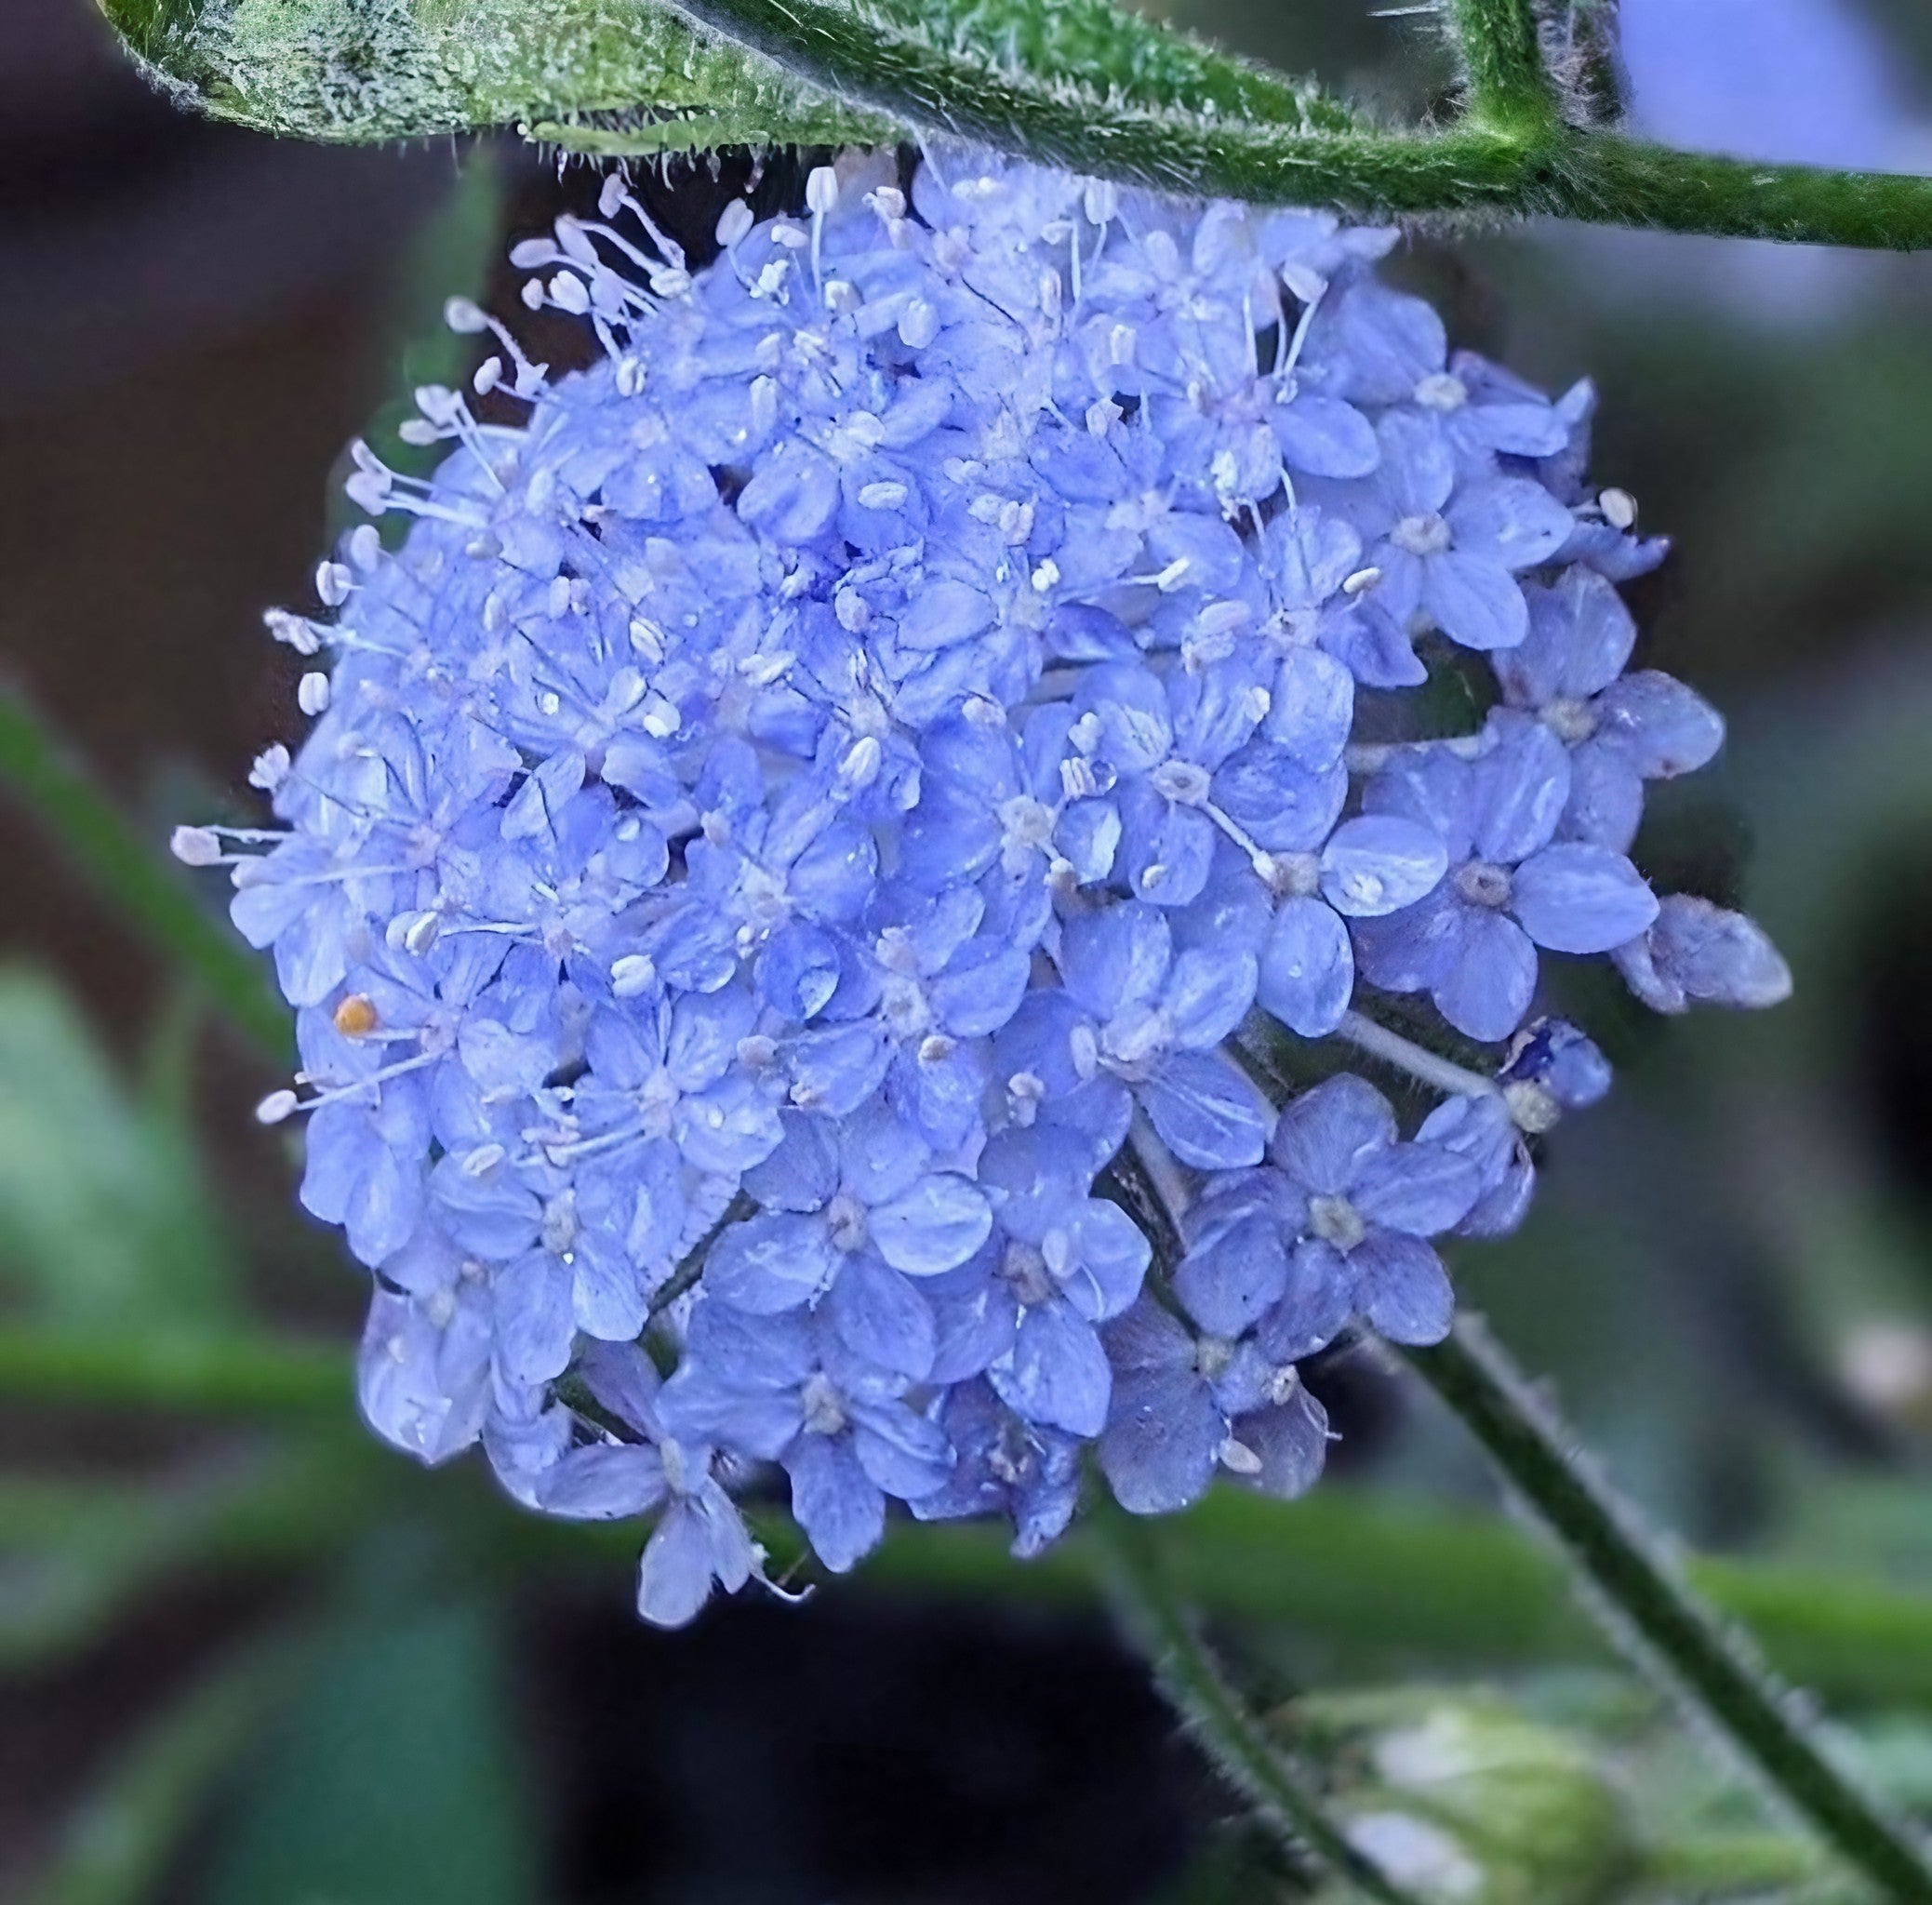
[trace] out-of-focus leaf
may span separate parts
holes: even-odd
[[[346,1618],[318,1648],[313,1676],[276,1730],[236,1804],[213,1862],[205,1905],[527,1905],[537,1893],[535,1845],[516,1753],[497,1629],[475,1604],[436,1604],[413,1585]]]
[[[141,1600],[183,1574],[251,1576],[325,1559],[393,1507],[390,1485],[398,1478],[377,1448],[344,1427],[346,1432],[251,1458],[140,1482],[0,1475],[0,1676],[19,1669],[39,1669],[90,1644]]]
[[[186,1130],[139,1103],[118,1080],[68,999],[46,978],[17,970],[0,974],[0,1289],[36,1316],[61,1326],[131,1328],[156,1322],[178,1327],[219,1318],[232,1310],[233,1266],[203,1186]]]
[[[31,1894],[29,1905],[138,1905],[152,1895],[186,1834],[195,1826],[214,1788],[257,1736],[285,1684],[289,1662],[286,1644],[252,1646],[197,1679],[175,1704],[137,1732],[71,1819],[51,1864]]]
[[[0,681],[0,787],[20,801],[123,922],[167,959],[209,1006],[273,1059],[283,1059],[292,1045],[290,1017],[276,992],[268,965],[205,908],[158,848],[141,838],[40,711],[11,685]]]

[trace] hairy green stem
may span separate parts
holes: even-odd
[[[1147,1656],[1163,1690],[1219,1772],[1246,1798],[1292,1857],[1299,1860],[1311,1854],[1365,1896],[1387,1905],[1411,1905],[1410,1898],[1352,1843],[1328,1815],[1313,1784],[1267,1731],[1225,1676],[1188,1611],[1173,1597],[1145,1530],[1127,1525],[1126,1517],[1110,1507],[1097,1508],[1089,1517],[1089,1539],[1099,1542],[1104,1581],[1129,1633]]]
[[[1685,153],[1608,133],[1579,132],[1552,123],[1462,124],[1435,134],[1300,130],[1272,123],[1124,105],[1073,87],[1010,70],[856,10],[849,0],[676,0],[692,21],[772,60],[788,73],[891,116],[923,133],[966,136],[1044,162],[1175,192],[1334,208],[1355,216],[1401,217],[1437,213],[1546,214],[1593,222],[1866,247],[1912,249],[1932,246],[1932,179],[1770,165]]]
[[[1406,1352],[1410,1365],[1478,1440],[1602,1608],[1610,1636],[1659,1673],[1670,1689],[1733,1746],[1771,1789],[1888,1898],[1904,1901],[1932,1901],[1932,1871],[1922,1845],[1839,1765],[1741,1635],[1725,1627],[1662,1555],[1632,1509],[1579,1451],[1559,1419],[1480,1323],[1464,1317],[1443,1345]]]
[[[1556,95],[1541,54],[1534,0],[1445,0],[1445,16],[1462,67],[1468,118],[1481,125],[1504,127],[1548,127],[1557,117]]]
[[[207,912],[160,855],[142,841],[79,761],[56,739],[46,717],[11,688],[0,686],[0,784],[9,788],[101,893],[193,985],[201,998],[276,1062],[285,1061],[291,1044],[290,1014],[275,996],[262,962]]]

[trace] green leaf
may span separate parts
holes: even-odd
[[[72,1005],[49,979],[18,970],[0,974],[0,1289],[41,1320],[64,1327],[189,1326],[232,1311],[235,1272],[201,1181],[191,1145],[181,1126],[136,1100],[114,1074]]]
[[[274,1734],[236,1805],[205,1893],[206,1905],[526,1905],[537,1895],[536,1852],[513,1736],[498,1632],[492,1619],[477,1605],[425,1605],[421,1586],[396,1584],[374,1605],[350,1614],[318,1649],[313,1677]]]
[[[901,122],[783,73],[767,59],[693,27],[681,13],[648,0],[101,0],[133,52],[179,100],[261,129],[338,140],[372,140],[512,125],[537,136],[593,150],[647,153],[728,144],[884,142],[899,136]],[[1306,87],[1098,0],[895,0],[851,19],[851,31],[886,30],[1010,73],[1052,75],[1050,85],[1144,107],[1257,116],[1307,129],[1348,127],[1353,115]]]
[[[139,1905],[150,1897],[203,1810],[211,1792],[260,1731],[285,1681],[288,1662],[283,1645],[250,1646],[200,1677],[175,1704],[137,1732],[71,1819],[50,1866],[30,1895],[32,1905]]]
[[[175,966],[208,1006],[272,1058],[284,1059],[291,1046],[290,1015],[276,992],[268,965],[203,905],[175,868],[134,829],[41,712],[10,685],[0,681],[0,786],[20,802],[118,916]]]

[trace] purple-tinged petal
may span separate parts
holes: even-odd
[[[1473,850],[1478,859],[1511,867],[1548,843],[1552,836],[1571,789],[1570,757],[1557,738],[1541,723],[1509,711],[1499,711],[1491,717],[1492,747],[1470,766]]]
[[[1379,1333],[1395,1342],[1424,1346],[1442,1340],[1448,1333],[1454,1316],[1454,1292],[1438,1255],[1428,1244],[1396,1231],[1373,1232],[1350,1256],[1357,1277],[1356,1307]]]
[[[1570,513],[1539,484],[1523,478],[1501,478],[1480,484],[1458,496],[1446,510],[1459,553],[1484,564],[1515,572],[1533,567],[1555,555],[1568,539],[1574,524]]]
[[[1393,1112],[1380,1091],[1354,1073],[1339,1073],[1295,1099],[1282,1111],[1269,1146],[1269,1157],[1297,1184],[1312,1194],[1337,1196],[1347,1194],[1366,1159],[1395,1143],[1397,1131]]]
[[[1527,613],[1519,584],[1508,570],[1486,557],[1454,550],[1428,557],[1423,566],[1421,605],[1436,627],[1451,640],[1467,648],[1481,651],[1504,650],[1522,641],[1527,629]]]
[[[1558,831],[1563,838],[1581,840],[1618,853],[1628,853],[1641,826],[1645,798],[1644,779],[1624,752],[1617,746],[1592,739],[1572,750],[1570,793]]]
[[[1351,926],[1358,970],[1372,985],[1388,992],[1407,992],[1432,988],[1452,967],[1460,953],[1464,924],[1473,910],[1444,883],[1416,904],[1379,918],[1357,919]]]
[[[1277,668],[1262,731],[1268,739],[1283,748],[1305,769],[1321,772],[1340,759],[1352,729],[1355,683],[1347,666],[1318,647],[1290,647]]]
[[[1439,884],[1447,867],[1447,854],[1442,839],[1428,826],[1397,813],[1367,813],[1340,824],[1321,856],[1321,892],[1338,913],[1357,918],[1388,914],[1420,900]]]
[[[870,1230],[874,1247],[891,1267],[913,1275],[927,1275],[953,1269],[966,1260],[985,1241],[992,1228],[992,1214],[984,1192],[967,1179],[953,1173],[933,1173],[917,1181],[905,1192],[871,1211]]]
[[[1349,1196],[1361,1216],[1386,1228],[1417,1236],[1432,1236],[1451,1228],[1465,1216],[1481,1190],[1481,1174],[1468,1159],[1442,1147],[1417,1142],[1393,1144],[1361,1161]]]
[[[847,1572],[877,1544],[884,1533],[885,1496],[864,1473],[847,1438],[807,1433],[801,1437],[783,1459],[791,1480],[792,1511],[820,1561],[834,1573]]]
[[[1325,1466],[1329,1435],[1327,1411],[1299,1380],[1286,1402],[1236,1419],[1232,1426],[1232,1437],[1258,1459],[1259,1466],[1246,1477],[1259,1491],[1282,1499],[1297,1499],[1315,1485]]]
[[[1722,716],[1696,692],[1665,673],[1642,670],[1615,682],[1599,696],[1594,705],[1599,744],[1615,745],[1627,753],[1639,773],[1648,779],[1669,779],[1704,766],[1724,743],[1725,725]]]
[[[1631,862],[1622,856],[1585,843],[1558,843],[1533,856],[1517,869],[1513,880],[1513,912],[1538,945],[1562,952],[1591,953],[1609,951],[1642,934],[1658,915],[1658,900]]]
[[[954,1459],[954,1451],[941,1426],[896,1399],[859,1400],[850,1402],[854,1448],[864,1473],[888,1495],[910,1501],[943,1485]]]
[[[625,1518],[647,1512],[665,1499],[666,1488],[662,1459],[655,1447],[606,1443],[567,1450],[540,1480],[536,1501],[544,1512],[564,1518],[591,1520]]]
[[[1275,407],[1271,418],[1283,460],[1290,468],[1314,476],[1342,479],[1365,476],[1376,468],[1381,456],[1375,430],[1354,406],[1339,399],[1309,393]]]
[[[756,1316],[794,1309],[817,1297],[831,1282],[840,1264],[822,1223],[814,1219],[779,1212],[760,1214],[726,1227],[713,1246],[703,1270],[703,1287],[720,1302]]]
[[[533,1250],[496,1272],[491,1288],[498,1364],[507,1379],[516,1384],[536,1384],[560,1375],[568,1363],[574,1331],[569,1272],[559,1268],[546,1253]]]
[[[709,1524],[694,1503],[680,1498],[664,1513],[646,1543],[640,1567],[637,1604],[639,1615],[650,1624],[666,1629],[681,1628],[696,1618],[709,1597],[713,1584],[713,1543]]]
[[[1325,1240],[1307,1238],[1296,1245],[1290,1256],[1286,1286],[1279,1301],[1262,1321],[1255,1338],[1260,1350],[1277,1365],[1296,1362],[1326,1347],[1349,1325],[1354,1312],[1356,1279],[1348,1259]]]
[[[1099,1461],[1116,1499],[1130,1513],[1152,1514],[1173,1512],[1199,1498],[1212,1479],[1226,1430],[1226,1420],[1206,1384],[1190,1368],[1182,1370],[1128,1371],[1115,1374],[1109,1421],[1099,1441]]]
[[[1084,1437],[1097,1436],[1106,1425],[1112,1383],[1109,1365],[1095,1329],[1064,1303],[1047,1303],[1031,1307],[1021,1319],[1010,1357],[988,1370],[988,1379],[1005,1402],[1021,1418]]]
[[[1240,1336],[1279,1301],[1287,1286],[1287,1252],[1292,1240],[1272,1216],[1256,1211],[1220,1227],[1187,1252],[1172,1275],[1175,1293],[1194,1321],[1206,1332],[1232,1339]]]
[[[1792,992],[1791,970],[1766,934],[1749,917],[1693,896],[1672,895],[1662,900],[1657,920],[1647,931],[1614,952],[1613,957],[1635,996],[1659,1012],[1683,1013],[1694,1003],[1752,1009],[1779,1004]]]
[[[1366,814],[1404,817],[1429,831],[1440,841],[1451,865],[1470,857],[1474,829],[1474,800],[1470,764],[1443,747],[1423,745],[1401,748],[1370,780],[1363,794]]]
[[[1279,906],[1259,965],[1255,998],[1261,1007],[1302,1037],[1321,1037],[1334,1031],[1347,1012],[1352,997],[1355,967],[1347,929],[1331,906],[1316,897],[1286,898]]]
[[[1511,917],[1469,907],[1461,913],[1453,961],[1431,988],[1432,998],[1449,1023],[1472,1038],[1490,1043],[1505,1038],[1521,1022],[1534,993],[1538,969],[1537,952],[1528,935]]]
[[[1158,1134],[1180,1161],[1200,1169],[1219,1170],[1255,1164],[1262,1155],[1271,1116],[1266,1101],[1243,1072],[1218,1053],[1178,1051],[1167,1056],[1136,1093]]]
[[[933,1311],[926,1299],[908,1278],[867,1252],[846,1257],[819,1309],[847,1348],[870,1363],[914,1380],[924,1380],[932,1370],[936,1351],[937,1328]]]

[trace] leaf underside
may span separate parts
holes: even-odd
[[[656,0],[101,0],[105,11],[154,80],[184,103],[267,132],[346,142],[371,142],[506,127],[582,151],[642,154],[727,145],[879,143],[902,136],[893,119],[782,73],[766,58],[704,33]],[[889,0],[849,9],[854,29],[903,37],[1003,74],[1091,100],[1098,113],[1121,104],[1206,118],[1252,118],[1302,132],[1346,131],[1358,124],[1350,109],[1301,83],[1238,60],[1101,0]]]

